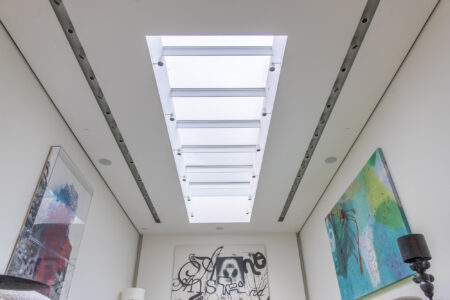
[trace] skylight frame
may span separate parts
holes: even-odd
[[[232,169],[228,166],[211,166],[210,170],[218,174],[222,172],[245,172],[252,174],[248,188],[249,192],[246,202],[246,212],[240,220],[235,219],[231,222],[249,222],[254,203],[263,157],[279,79],[287,36],[273,36],[273,44],[271,48],[266,45],[255,47],[251,45],[237,46],[227,46],[209,45],[205,46],[193,45],[172,45],[163,47],[161,36],[146,36],[156,80],[174,157],[190,222],[197,223],[201,221],[191,216],[192,206],[190,191],[190,172],[200,172],[196,166],[186,166],[183,160],[183,153],[191,153],[195,151],[199,153],[255,153],[255,160],[253,166],[236,166]],[[272,54],[269,66],[273,66],[275,70],[267,71],[267,82],[264,88],[174,88],[170,86],[166,65],[165,55],[178,56],[201,55],[208,56],[220,56],[226,54],[230,56],[248,56]],[[259,121],[253,120],[214,120],[217,122],[201,122],[206,120],[172,121],[176,118],[172,97],[264,97],[262,116]],[[184,128],[255,128],[259,128],[257,143],[237,145],[182,145],[178,131],[179,127]],[[225,220],[219,220],[214,223],[221,223]]]

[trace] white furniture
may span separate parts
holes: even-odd
[[[123,290],[121,294],[121,300],[144,300],[145,292],[145,290],[141,288],[127,288]]]
[[[49,300],[51,299],[37,292],[33,291],[25,291],[5,290],[0,290],[0,300]]]

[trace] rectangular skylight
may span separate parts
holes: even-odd
[[[273,107],[287,38],[286,36],[147,36],[147,41],[175,160],[183,193],[189,221],[193,223],[221,223],[250,222]]]

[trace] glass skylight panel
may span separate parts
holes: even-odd
[[[235,189],[197,189],[193,188],[195,189],[190,189],[189,196],[192,197],[209,197],[214,198],[212,197],[233,196],[239,196],[244,197],[249,195],[249,189],[247,188]],[[247,200],[248,202],[248,197]]]
[[[255,170],[253,165],[238,165],[234,166],[228,165],[221,165],[201,166],[187,165],[186,164],[185,169],[186,174],[193,173],[243,173],[254,172]]]
[[[173,97],[174,112],[177,119],[182,120],[255,120],[260,119],[263,109],[263,105],[264,97]]]
[[[184,145],[254,145],[258,144],[259,132],[259,128],[178,128],[178,132],[181,144]]]
[[[246,172],[248,173],[189,173],[187,176],[187,180],[190,182],[245,182],[250,182],[252,179],[252,175],[254,175],[250,172]]]
[[[255,153],[258,147],[257,145],[223,145],[217,146],[213,145],[199,146],[195,146],[183,145],[180,151],[183,151],[183,153]]]
[[[262,160],[278,83],[287,37],[283,36],[146,36],[158,88],[185,202],[188,218],[191,223],[215,223],[250,222]]]
[[[169,56],[165,58],[170,87],[175,88],[262,88],[266,86],[269,66],[270,66],[271,56]]]
[[[250,187],[250,182],[193,182],[189,183],[190,190],[197,189],[249,189]]]
[[[190,216],[190,223],[198,223],[200,219],[202,223],[225,223],[248,222],[250,221],[250,211],[248,205],[248,201],[246,197],[217,197],[213,198],[205,197],[192,197],[191,202],[192,209],[193,211]]]
[[[236,46],[240,47],[245,46],[272,46],[274,41],[274,36],[161,36],[162,46]]]
[[[254,165],[256,157],[256,153],[183,153],[182,157],[185,165]]]

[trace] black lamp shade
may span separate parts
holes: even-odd
[[[412,263],[418,259],[425,260],[431,260],[431,255],[424,237],[422,234],[410,234],[399,237],[397,241],[402,257],[403,261],[406,263]]]
[[[5,275],[0,275],[0,289],[11,290],[40,290],[44,289],[49,288],[49,286],[43,283],[28,279],[11,276]]]

